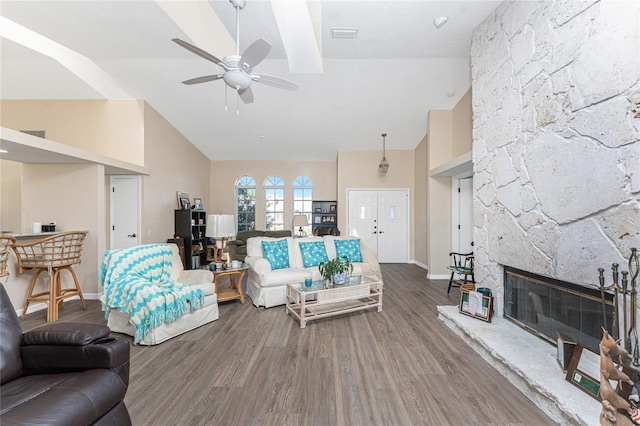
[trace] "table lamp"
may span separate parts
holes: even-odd
[[[208,215],[207,222],[206,236],[209,238],[213,238],[216,242],[217,252],[215,257],[217,261],[222,260],[224,248],[225,248],[226,241],[236,233],[234,216],[229,214],[215,214],[213,215]]]
[[[296,227],[299,227],[299,236],[301,237],[306,235],[302,228],[309,225],[309,223],[306,215],[302,214],[295,214],[293,218],[293,222],[292,225],[294,228],[294,233]]]

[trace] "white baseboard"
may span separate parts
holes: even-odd
[[[450,274],[429,274],[428,273],[427,278],[430,279],[437,280],[435,279],[444,280],[449,280],[450,278]]]
[[[414,260],[412,263],[413,263],[420,267],[426,271],[428,271],[428,265],[422,263]]]
[[[27,314],[43,310],[47,308],[47,304],[38,302],[39,303],[30,303],[27,312]],[[99,300],[99,293],[83,293],[84,299],[87,300]],[[16,314],[20,317],[24,309],[20,308],[21,309],[16,309]],[[73,296],[68,299],[64,299],[69,301],[74,300],[79,300],[79,296]]]

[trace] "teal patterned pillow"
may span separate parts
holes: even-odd
[[[329,261],[326,251],[325,247],[324,242],[320,241],[315,241],[313,242],[299,242],[299,244],[302,256],[303,262],[305,268],[317,266],[321,263]]]
[[[363,262],[360,246],[360,239],[335,239],[334,241],[336,249],[336,254],[337,258],[342,258],[342,256],[346,256],[351,262]]]
[[[270,241],[262,241],[262,246],[264,257],[270,263],[272,270],[281,269],[285,269],[290,267],[289,260],[287,240],[283,239],[284,240]]]

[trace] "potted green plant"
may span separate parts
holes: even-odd
[[[334,284],[344,284],[347,278],[347,275],[352,273],[353,269],[353,265],[347,256],[343,256],[340,258],[336,258],[327,262],[323,262],[319,264],[319,271],[320,273],[327,283]]]

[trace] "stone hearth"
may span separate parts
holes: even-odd
[[[519,389],[552,419],[560,424],[577,424],[593,426],[599,424],[599,416],[601,405],[595,400],[565,380],[565,375],[556,359],[557,353],[554,346],[523,330],[504,318],[495,317],[488,323],[460,314],[457,306],[438,306],[438,317],[442,321],[509,381]]]

